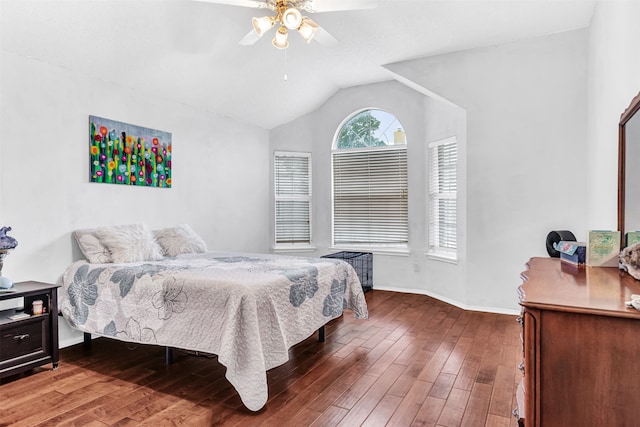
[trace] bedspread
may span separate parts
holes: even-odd
[[[60,306],[62,314],[72,327],[87,332],[131,342],[154,344],[216,354],[220,363],[226,367],[226,377],[236,389],[247,409],[256,411],[263,407],[268,397],[266,371],[287,362],[289,348],[307,338],[328,321],[341,315],[344,308],[351,309],[358,318],[368,318],[367,307],[357,275],[349,263],[329,258],[309,258],[268,255],[208,252],[203,254],[189,254],[163,260],[123,264],[92,264],[80,260],[69,266],[61,278]]]

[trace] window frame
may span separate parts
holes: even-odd
[[[282,251],[288,252],[297,251],[312,251],[316,249],[313,246],[313,218],[312,165],[312,153],[308,152],[278,151],[274,151],[273,158],[273,182],[274,188],[273,192],[274,200],[274,220],[273,224],[274,230],[274,244],[273,248],[275,252]],[[308,203],[308,241],[302,242],[278,242],[278,222],[279,218],[278,211],[278,201],[285,201],[304,202]],[[288,158],[306,158],[308,170],[308,190],[306,195],[297,195],[279,194],[278,177],[278,162],[279,158]]]
[[[427,149],[427,211],[428,215],[427,234],[427,257],[455,263],[458,261],[458,251],[459,247],[458,234],[458,188],[459,184],[458,179],[458,151],[459,147],[456,136],[451,137],[429,143]],[[434,189],[437,185],[433,182],[440,174],[439,165],[453,161],[450,159],[440,159],[436,151],[438,146],[453,145],[455,154],[453,181],[449,180],[443,184],[448,188],[454,187],[455,191],[439,191]],[[436,208],[436,200],[454,200],[455,204],[453,217],[448,220],[445,218],[441,220],[441,216]],[[441,225],[448,222],[453,223],[453,232],[443,231],[448,234],[447,240],[453,241],[454,247],[451,247],[451,243],[443,245],[441,241]]]

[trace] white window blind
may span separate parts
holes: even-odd
[[[383,148],[363,151],[343,150],[333,152],[333,175],[334,245],[347,244],[384,245],[404,244],[408,243],[407,162],[407,146],[390,146]]]
[[[276,152],[274,156],[275,196],[275,245],[294,245],[303,244],[307,245],[311,243],[311,153],[304,153]]]
[[[429,235],[429,252],[434,253],[439,253],[455,257],[457,249],[457,141],[454,137],[429,144],[430,170],[429,196],[430,206]]]

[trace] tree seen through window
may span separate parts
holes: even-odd
[[[404,134],[402,128],[397,119],[393,115],[381,110],[366,110],[352,117],[348,122],[344,124],[339,133],[336,148],[338,149],[361,148],[378,147],[392,145],[398,139],[397,132]]]

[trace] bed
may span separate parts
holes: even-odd
[[[63,316],[72,327],[84,332],[129,342],[150,344],[216,354],[219,362],[227,368],[226,377],[238,392],[244,405],[253,412],[261,409],[268,400],[266,371],[285,363],[289,358],[289,348],[309,337],[329,321],[342,315],[344,309],[350,309],[357,318],[368,318],[365,298],[355,271],[348,263],[333,258],[309,258],[259,254],[207,252],[200,243],[197,250],[171,250],[171,246],[158,244],[160,254],[123,258],[117,247],[97,229],[88,231],[102,247],[102,257],[93,257],[80,241],[88,234],[73,233],[87,259],[73,262],[61,276],[60,307]],[[146,245],[162,241],[161,235],[144,228]],[[121,245],[128,250],[142,238],[134,232],[132,236],[117,236],[130,242]]]

